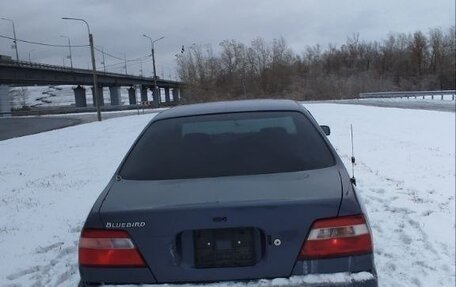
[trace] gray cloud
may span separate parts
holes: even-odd
[[[0,16],[15,19],[18,38],[22,39],[63,44],[67,43],[59,35],[70,36],[73,44],[84,44],[88,42],[86,29],[82,23],[60,20],[64,16],[84,18],[90,23],[96,45],[119,57],[126,53],[127,58],[136,58],[148,54],[150,50],[149,41],[141,36],[143,32],[155,38],[162,36],[167,37],[156,44],[157,67],[159,75],[175,75],[175,66],[174,55],[179,52],[181,45],[189,45],[193,43],[212,44],[215,49],[223,39],[236,39],[247,43],[256,37],[262,37],[268,40],[282,36],[286,39],[295,52],[300,53],[309,45],[319,44],[325,47],[330,43],[339,44],[354,33],[359,33],[361,40],[380,40],[390,32],[410,32],[437,27],[445,28],[455,24],[455,4],[453,0],[387,0],[377,1],[355,0],[280,0],[275,1],[251,0],[174,0],[137,0],[133,1],[79,0],[68,1],[56,0],[24,0],[16,1],[0,0]],[[22,59],[27,60],[30,51],[32,60],[62,65],[63,57],[68,53],[66,49],[35,46],[19,43],[19,52]],[[75,48],[73,50],[75,66],[87,68],[89,61],[89,52],[87,48]],[[0,54],[14,55],[14,51],[10,48],[11,41],[0,39]],[[8,22],[0,21],[0,35],[11,35],[11,28]],[[150,60],[143,64],[145,74],[150,75],[152,70]],[[128,71],[138,73],[140,64],[128,64]],[[120,62],[110,58],[105,58],[108,65]],[[121,65],[117,65],[112,71],[121,72]],[[101,57],[98,53],[96,63],[100,66]]]

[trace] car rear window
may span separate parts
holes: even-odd
[[[160,120],[151,124],[138,141],[128,156],[120,170],[120,174],[124,179],[139,180],[157,180],[214,177],[289,172],[316,169],[332,166],[335,162],[331,152],[321,135],[305,115],[298,112],[287,112],[249,112],[194,116]]]

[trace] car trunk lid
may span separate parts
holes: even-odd
[[[115,183],[106,197],[100,211],[101,217],[106,227],[123,229],[127,230],[153,273],[159,282],[180,282],[246,279],[290,276],[302,244],[312,223],[315,219],[337,216],[342,192],[338,168],[334,166],[329,168],[299,172],[183,180],[139,181],[122,180]]]

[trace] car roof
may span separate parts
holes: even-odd
[[[178,106],[162,112],[155,117],[154,120],[158,120],[162,119],[197,115],[212,114],[238,112],[261,111],[305,111],[304,107],[295,101],[282,99],[278,100],[274,99],[259,99],[255,100],[248,100],[228,101],[212,102],[208,103],[194,104]]]

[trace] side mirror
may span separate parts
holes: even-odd
[[[330,127],[325,125],[322,125],[320,126],[323,131],[325,134],[325,135],[329,136],[331,133]]]

